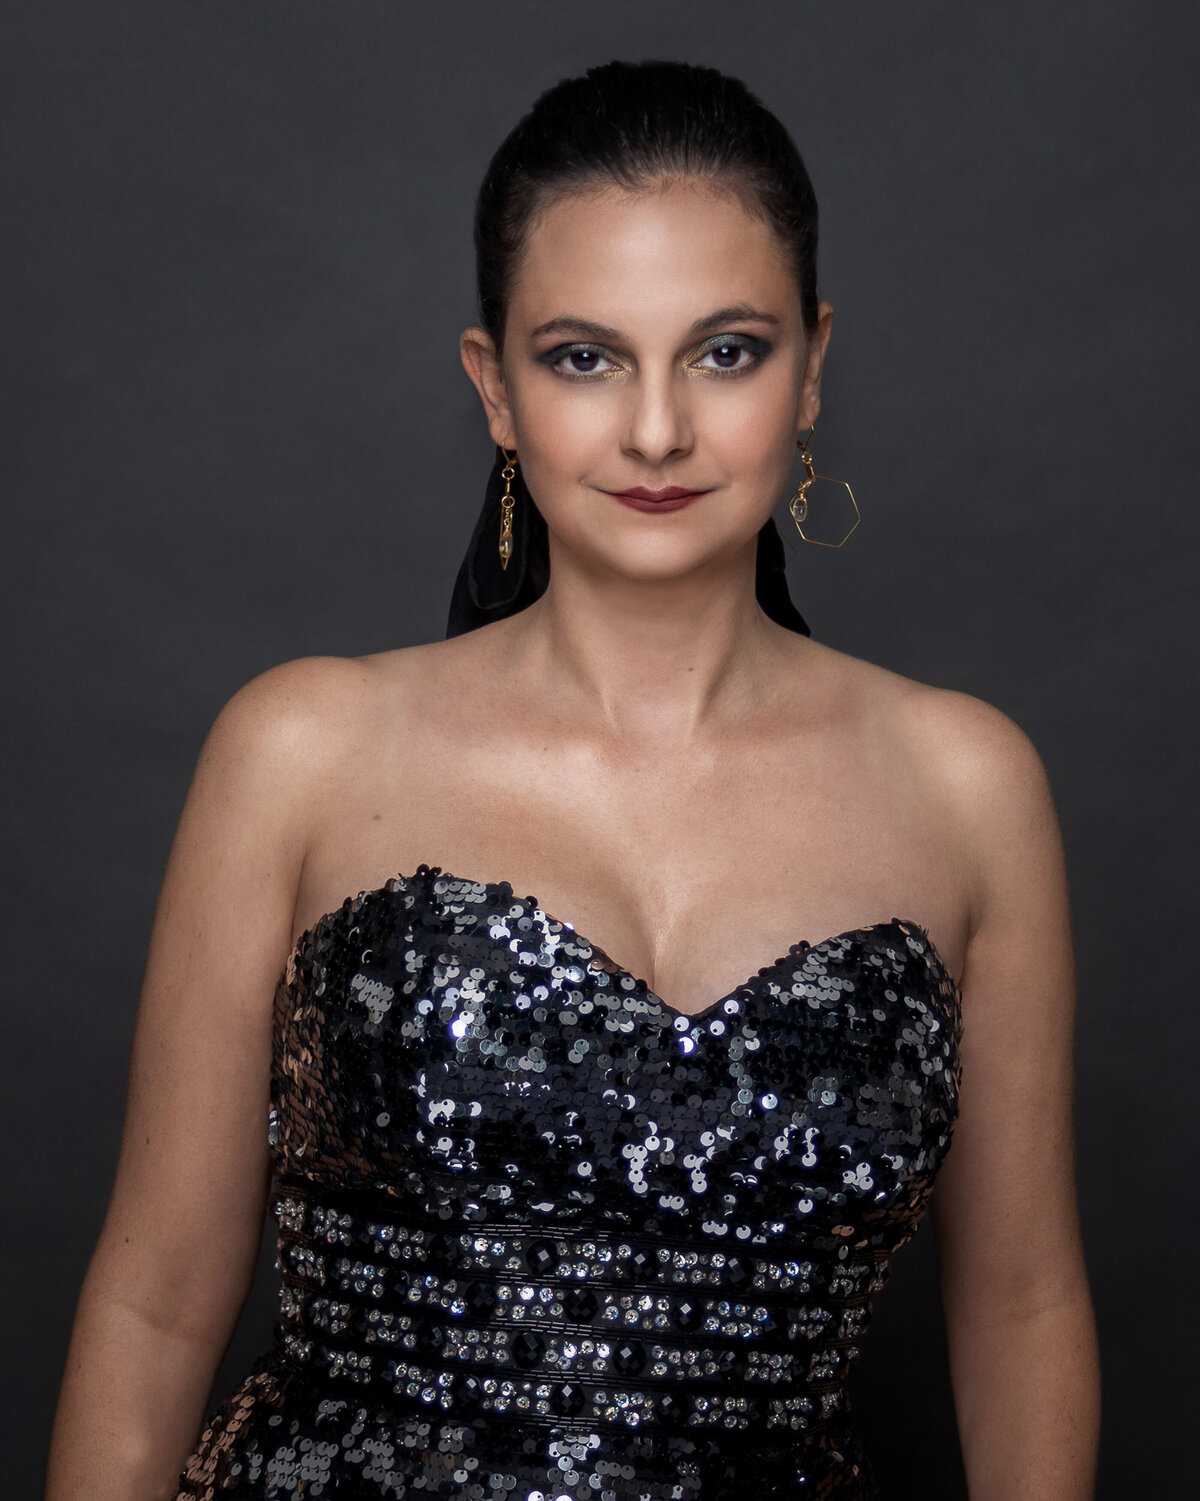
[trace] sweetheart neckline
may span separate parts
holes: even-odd
[[[422,876],[462,885],[477,886],[489,892],[507,891],[513,900],[525,907],[530,914],[569,931],[609,965],[618,976],[632,980],[637,990],[672,1017],[692,1021],[703,1019],[761,979],[773,973],[798,954],[819,951],[844,941],[893,929],[916,932],[925,942],[928,956],[951,986],[956,1000],[961,1005],[961,989],[927,929],[916,920],[894,917],[844,930],[813,942],[800,938],[785,953],[759,969],[740,984],[694,1012],[677,1009],[650,988],[649,984],[619,963],[571,923],[548,912],[534,896],[519,897],[508,880],[494,881],[460,877],[437,865],[421,862],[409,876],[399,872],[379,886],[361,889],[356,896],[347,896],[339,906],[322,914],[298,935],[292,948],[285,973],[292,973],[303,945],[344,912],[349,904],[373,897],[394,894]]]

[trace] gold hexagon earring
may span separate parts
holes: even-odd
[[[861,522],[861,514],[849,482],[816,474],[808,444],[814,432],[814,426],[810,426],[808,436],[797,438],[797,445],[806,474],[789,502],[790,512],[802,539],[815,545],[836,548],[843,546]],[[815,484],[844,489],[851,508],[847,518],[849,525],[839,541],[828,541],[807,535],[804,528],[809,519],[810,491]],[[825,493],[836,500],[836,496],[831,488]]]

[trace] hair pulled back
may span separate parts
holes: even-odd
[[[609,62],[551,87],[509,133],[491,160],[477,197],[474,232],[480,320],[499,351],[502,347],[509,292],[531,222],[548,203],[569,192],[608,183],[635,190],[667,177],[697,177],[728,185],[751,211],[767,219],[790,255],[800,291],[803,322],[810,331],[818,324],[816,273],[818,206],[809,176],[797,148],[783,125],[741,81],[708,67],[672,61]]]

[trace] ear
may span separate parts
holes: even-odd
[[[495,443],[506,448],[516,448],[515,432],[500,359],[491,336],[482,327],[472,326],[463,331],[460,340],[460,355],[464,368],[478,392],[484,408],[490,435]]]
[[[799,413],[799,430],[802,434],[815,424],[820,411],[820,399],[821,381],[826,353],[832,330],[833,310],[830,304],[823,302],[818,305],[818,321],[816,329],[809,334]]]

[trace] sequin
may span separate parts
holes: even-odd
[[[958,1105],[961,996],[921,927],[897,918],[790,951],[696,1015],[679,1015],[586,939],[505,884],[474,883],[425,864],[325,916],[300,940],[276,993],[270,1133],[281,1292],[273,1347],[209,1422],[179,1484],[182,1498],[453,1497],[481,1501],[705,1501],[723,1496],[874,1498],[872,1470],[850,1427],[845,1387],[892,1253],[914,1233],[950,1142]]]

